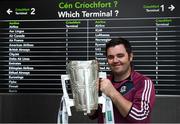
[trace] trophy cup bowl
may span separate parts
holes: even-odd
[[[70,81],[72,92],[73,97],[76,110],[81,111],[87,111],[87,113],[90,113],[91,110],[96,110],[98,106],[98,92],[97,83],[99,80],[98,66],[98,62],[95,60],[91,60],[87,61],[70,61],[67,66],[67,71],[70,77]]]

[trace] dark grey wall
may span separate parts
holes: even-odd
[[[9,123],[13,122],[20,123],[20,122],[27,123],[55,123],[57,119],[57,115],[60,102],[60,95],[39,95],[35,94],[37,95],[0,95],[0,123],[2,123],[9,122]],[[175,122],[180,122],[180,97],[178,96],[174,97],[168,96],[157,96],[155,107],[152,116],[152,122],[161,123],[166,122],[170,123]],[[72,112],[73,116],[69,118],[69,121],[72,122],[81,123],[79,122],[86,123],[84,122],[89,123],[96,122],[89,119],[80,112],[76,112],[72,106]]]
[[[180,121],[180,96],[157,96],[155,105],[152,116],[152,122],[159,123],[179,123]]]

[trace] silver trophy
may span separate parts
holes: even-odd
[[[68,75],[69,73],[70,79],[71,87],[74,100],[74,103],[77,110],[82,111],[87,111],[87,113],[90,113],[91,110],[96,110],[98,106],[98,90],[97,85],[99,80],[98,69],[98,64],[96,60],[92,60],[90,61],[72,61],[69,63],[68,64],[67,69]]]
[[[103,93],[102,92],[102,96],[98,96],[98,86],[99,78],[106,78],[106,72],[99,72],[98,63],[96,60],[91,60],[87,61],[72,61],[68,63],[67,68],[67,73],[69,74],[61,75],[61,79],[63,91],[63,95],[61,100],[63,108],[59,109],[58,118],[58,122],[68,123],[68,116],[71,116],[71,111],[70,107],[75,106],[76,110],[81,111],[83,111],[85,115],[86,114],[91,112],[91,110],[95,110],[98,108],[98,104],[102,104],[102,112],[105,113],[106,117],[105,122],[108,123],[114,122],[113,108],[112,103],[110,98],[108,97]],[[66,80],[70,80],[70,83],[72,91],[73,98],[69,98],[69,96],[66,87]],[[111,115],[112,119],[108,120]]]

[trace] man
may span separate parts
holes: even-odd
[[[110,67],[112,73],[111,74],[107,79],[102,79],[100,82],[100,91],[101,91],[105,94],[110,97],[113,103],[114,115],[115,124],[116,123],[149,123],[150,121],[150,116],[154,105],[155,99],[155,91],[153,83],[150,78],[147,77],[135,71],[132,67],[133,55],[130,43],[126,40],[122,38],[118,38],[120,39],[116,39],[112,40],[106,44],[106,53],[107,61]],[[102,111],[100,106],[96,112],[90,117],[93,118],[98,117],[98,121],[99,123],[103,123],[103,116]]]

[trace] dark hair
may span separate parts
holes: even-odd
[[[114,38],[116,39],[111,39],[110,41],[106,43],[106,46],[105,51],[107,56],[107,50],[111,47],[115,47],[117,45],[123,44],[129,56],[132,52],[132,48],[131,45],[129,41],[123,38]]]

